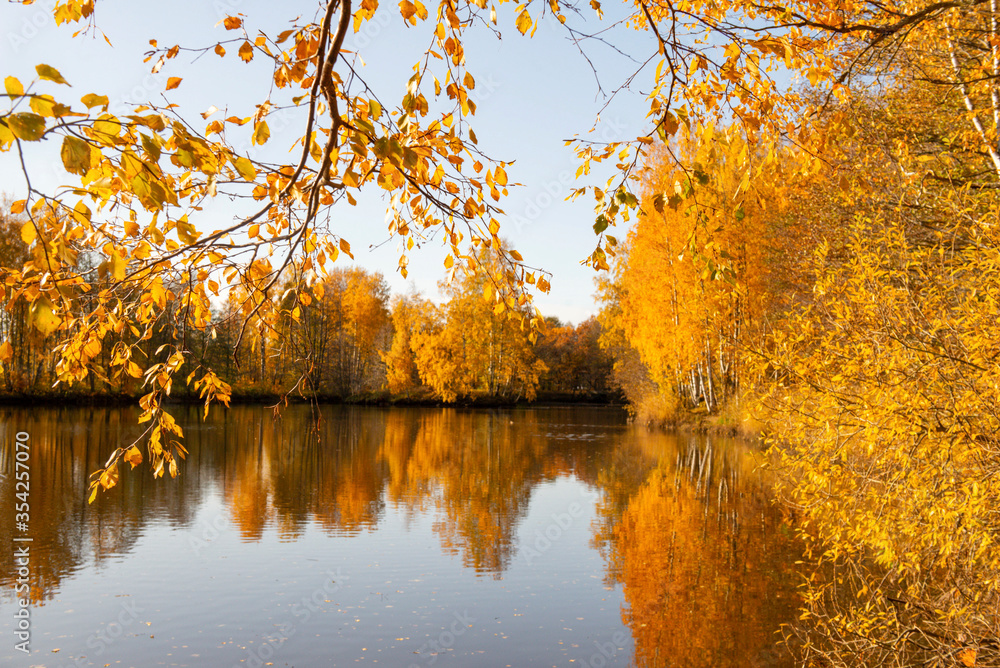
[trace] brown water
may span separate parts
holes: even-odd
[[[776,644],[779,626],[795,619],[798,545],[757,470],[754,448],[730,439],[676,436],[628,425],[621,410],[583,407],[516,410],[325,408],[290,407],[277,419],[268,407],[216,409],[202,422],[196,410],[176,409],[190,453],[177,479],[154,480],[145,467],[123,475],[120,485],[87,506],[86,479],[114,449],[138,434],[134,409],[0,408],[0,666],[360,666],[423,667],[786,666],[791,661]],[[16,433],[29,434],[30,518],[25,528],[15,518]],[[14,552],[27,546],[30,557],[21,583],[29,585],[30,654],[16,650],[19,574]]]

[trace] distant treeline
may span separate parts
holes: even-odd
[[[291,281],[263,298],[284,315],[276,328],[256,316],[261,298],[234,291],[213,313],[212,324],[203,330],[184,327],[180,301],[168,298],[154,323],[142,331],[123,328],[119,341],[102,345],[92,370],[71,386],[54,386],[59,359],[52,353],[59,332],[46,336],[37,328],[24,296],[7,286],[0,315],[0,392],[9,396],[137,396],[144,384],[141,370],[166,357],[165,350],[179,344],[204,368],[210,368],[232,386],[234,397],[288,396],[349,399],[370,398],[456,402],[469,399],[532,400],[541,392],[570,398],[608,395],[612,360],[600,347],[601,327],[593,317],[574,327],[549,316],[535,343],[517,315],[497,314],[483,295],[486,288],[483,277],[461,277],[442,288],[449,300],[439,305],[417,294],[392,296],[383,275],[360,268],[336,269],[305,291],[290,289]],[[27,252],[18,234],[20,220],[7,214],[0,222],[0,254],[15,261]],[[109,373],[114,359],[133,343],[131,375]],[[182,396],[188,389],[178,383],[173,394]],[[178,286],[165,286],[165,290],[181,293]]]

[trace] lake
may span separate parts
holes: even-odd
[[[295,405],[276,413],[266,406],[215,407],[204,422],[197,407],[174,407],[189,453],[176,479],[154,479],[146,464],[122,475],[118,486],[86,504],[87,479],[115,449],[141,432],[131,408],[0,408],[0,538],[1,666],[204,666],[208,667],[319,666],[594,668],[604,666],[790,666],[790,657],[776,644],[782,624],[795,621],[801,550],[786,512],[774,504],[755,446],[728,438],[670,434],[629,424],[620,408],[570,407],[519,409],[383,408]],[[15,518],[17,458],[30,465],[30,518]],[[17,649],[19,623],[29,635],[28,655]]]

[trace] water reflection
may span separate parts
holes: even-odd
[[[618,630],[598,615],[573,626],[579,635],[556,649],[545,619],[530,620],[532,631],[495,650],[488,642],[455,665],[557,665],[547,656],[589,664],[592,655],[620,630],[629,640],[627,654],[600,655],[608,665],[663,666],[787,665],[787,658],[774,648],[778,626],[794,618],[795,562],[800,556],[783,516],[769,501],[768,486],[757,476],[752,452],[736,441],[670,435],[628,426],[620,413],[603,409],[567,408],[508,411],[442,409],[288,408],[278,418],[267,408],[241,405],[199,421],[197,410],[178,410],[190,453],[178,479],[154,481],[146,470],[123,475],[121,483],[90,507],[85,503],[86,478],[114,448],[136,436],[135,412],[127,409],[0,409],[0,470],[9,473],[0,483],[0,499],[12,500],[12,445],[15,431],[31,433],[32,600],[36,606],[58,605],[84,612],[87,601],[60,599],[64,583],[100,571],[109,560],[151,559],[137,541],[171,531],[186,531],[196,543],[204,534],[204,508],[217,506],[225,525],[233,528],[243,547],[220,548],[208,571],[225,568],[223,559],[276,539],[283,549],[272,548],[260,558],[283,559],[299,544],[316,544],[317,536],[349,545],[367,535],[392,544],[405,556],[428,530],[437,540],[439,557],[411,572],[404,556],[392,567],[416,583],[427,569],[454,569],[454,558],[482,584],[467,583],[466,597],[489,599],[494,613],[535,596],[540,583],[559,576],[518,557],[534,540],[523,526],[534,513],[543,518],[566,511],[565,500],[539,502],[540,493],[569,483],[599,500],[578,545],[571,530],[550,549],[567,565],[589,568],[586,552],[599,550],[593,574],[621,600]],[[588,584],[545,604],[567,620],[583,620],[580,604],[598,608],[604,598]],[[7,604],[16,579],[11,550],[1,552],[0,579]],[[151,565],[167,577],[192,557],[167,554]],[[13,512],[0,513],[0,536],[15,536]],[[390,665],[408,665],[416,648],[401,647]],[[217,665],[214,660],[189,660],[166,665]],[[389,610],[390,626],[409,623]],[[302,639],[304,656],[315,650]]]
[[[630,465],[610,469],[608,478],[624,473],[598,510],[603,522],[594,539],[608,560],[608,581],[623,584],[628,605],[623,611],[623,619],[635,638],[635,665],[641,667],[671,665],[762,666],[786,664],[789,657],[774,647],[776,629],[793,618],[798,602],[794,594],[797,577],[794,564],[801,555],[801,548],[792,538],[790,524],[770,502],[769,489],[757,473],[755,456],[727,439],[671,439],[641,434],[631,445],[638,452],[624,458]],[[643,460],[656,462],[646,474],[637,474],[634,462]]]

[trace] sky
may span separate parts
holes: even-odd
[[[593,270],[580,264],[595,247],[593,199],[589,196],[570,202],[563,201],[572,187],[603,185],[610,172],[597,170],[585,181],[574,181],[577,159],[563,141],[577,135],[602,141],[629,139],[649,131],[644,100],[653,73],[649,68],[597,118],[608,97],[637,67],[637,63],[604,44],[591,41],[584,50],[598,71],[599,87],[591,66],[555,20],[542,20],[533,38],[521,36],[514,27],[511,5],[498,8],[500,37],[478,27],[466,33],[467,66],[478,82],[473,96],[479,109],[472,123],[485,154],[514,163],[507,171],[511,182],[518,184],[500,204],[506,213],[500,233],[532,265],[552,272],[551,293],[535,295],[535,304],[545,313],[576,324],[595,313]],[[97,22],[111,46],[99,35],[70,37],[78,27],[55,26],[50,9],[54,0],[40,0],[32,5],[0,3],[0,77],[14,75],[26,83],[35,77],[34,67],[41,62],[56,67],[71,85],[42,91],[74,101],[90,91],[110,97],[112,113],[125,113],[125,104],[152,101],[162,104],[167,77],[183,77],[180,87],[166,94],[185,117],[203,124],[198,114],[214,105],[229,115],[249,116],[270,88],[270,69],[241,63],[234,57],[180,55],[154,76],[143,59],[152,38],[161,45],[206,46],[234,36],[218,24],[225,16],[242,14],[252,36],[260,28],[273,38],[297,17],[312,19],[318,5],[312,1],[274,2],[250,0],[179,0],[169,3],[97,0]],[[331,229],[350,241],[358,266],[383,272],[394,294],[415,289],[432,298],[440,298],[436,283],[444,278],[445,251],[438,237],[411,253],[408,280],[398,274],[399,241],[389,239],[385,224],[386,201],[373,189],[354,206],[335,209]],[[390,0],[358,34],[350,35],[345,46],[363,59],[362,75],[383,102],[399,102],[413,67],[429,43],[433,23],[407,26]],[[244,146],[251,157],[289,162],[294,158],[286,151],[301,134],[302,118],[293,115],[269,119],[271,139],[265,147]],[[50,189],[74,179],[62,170],[55,141],[27,155],[34,182]],[[643,60],[655,52],[655,44],[647,33],[620,26],[604,35],[623,51]],[[23,198],[24,180],[16,153],[0,153],[0,191],[18,199]],[[221,198],[206,210],[210,224],[199,224],[205,230],[221,227],[247,208]],[[592,31],[611,24],[612,16],[599,23],[589,9],[570,23]]]

